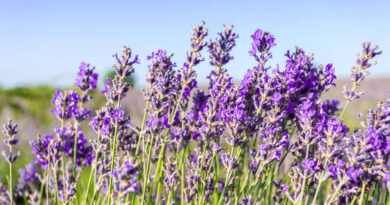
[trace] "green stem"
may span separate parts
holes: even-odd
[[[211,160],[209,168],[206,174],[205,180],[206,178],[206,181],[209,177],[211,172],[211,168],[214,166],[211,166],[215,163],[214,162],[216,156],[213,156]],[[201,201],[200,205],[202,205],[207,201],[202,200]],[[200,198],[203,199],[204,195],[204,193],[203,193]]]
[[[75,125],[76,127],[75,136],[73,154],[73,174],[75,177],[76,173],[76,166],[77,152],[78,136],[78,123],[77,120]]]
[[[88,183],[86,194],[84,203],[85,205],[88,199],[90,187],[92,183],[92,181],[94,170],[94,166],[92,166],[89,178]]]
[[[162,146],[160,149],[158,160],[155,172],[151,186],[151,191],[153,191],[153,185],[156,184],[158,179],[160,179],[162,172],[162,166],[164,159],[163,155],[164,157],[166,143],[168,139],[168,131],[165,135]]]
[[[219,205],[223,204],[225,192],[226,192],[226,187],[227,187],[230,180],[231,170],[232,169],[228,169],[227,175],[225,180],[224,187],[223,191],[219,199],[218,204]]]
[[[299,204],[302,204],[303,200],[303,196],[306,184],[307,172],[305,172],[302,186],[300,195]],[[305,158],[309,157],[308,156],[310,145],[307,145],[306,150],[306,154]]]
[[[39,196],[39,200],[38,204],[41,205],[43,196],[43,191],[45,182],[44,184],[44,181],[46,180],[42,180],[41,183],[40,192]],[[45,171],[43,176],[45,176],[48,177],[46,176],[47,172],[47,171]]]
[[[9,182],[10,198],[11,204],[13,204],[13,183],[12,168],[12,162],[10,162],[9,165],[9,173],[10,177]],[[12,144],[10,147],[10,155],[12,155]]]
[[[216,169],[215,176],[216,182],[219,178],[219,174],[220,172],[219,165],[219,157],[220,156],[216,155],[216,158],[214,162],[215,164]],[[214,205],[218,205],[217,204],[219,196],[219,193],[216,191],[214,191]]]
[[[340,183],[336,189],[336,190],[332,196],[328,204],[331,204],[337,195],[341,188],[344,184],[345,182],[345,177]]]
[[[147,109],[149,105],[149,101],[147,101],[144,112],[144,114],[141,126],[140,136],[138,140],[136,149],[135,153],[135,157],[134,158],[136,159],[139,152],[140,145],[141,143],[140,144],[141,140],[141,135],[143,131],[145,126],[147,113],[146,109]],[[144,141],[142,138],[143,143],[144,145]]]
[[[355,195],[350,204],[350,205],[354,205],[357,198],[357,195]]]
[[[346,110],[347,107],[350,102],[348,99],[341,113],[340,114],[339,119],[341,119],[343,115]]]
[[[98,155],[100,151],[100,147],[97,151],[96,149],[95,158],[95,160],[93,162],[91,172],[89,173],[89,177],[87,190],[84,203],[85,204],[87,203],[89,194],[89,190],[91,186],[92,182],[92,177],[94,177],[95,173],[96,166],[97,160]],[[94,184],[96,183],[94,179],[93,182],[94,180]],[[94,193],[95,195],[95,190]]]
[[[172,193],[170,192],[168,196],[168,200],[167,200],[166,204],[170,204],[170,202],[172,198]]]
[[[162,179],[162,178],[159,179],[159,183],[157,188],[157,192],[156,203],[154,204],[158,205],[159,204],[160,196],[161,196],[163,187],[162,188],[163,184]]]
[[[112,153],[111,158],[111,165],[110,169],[111,171],[110,172],[112,176],[112,174],[114,169],[114,165],[117,144],[117,131],[118,127],[116,124],[114,134],[114,141],[111,152]],[[110,177],[109,188],[108,194],[110,197],[108,199],[108,204],[111,204],[111,199],[112,187],[113,179],[114,178]]]
[[[324,170],[321,175],[319,183],[317,187],[317,190],[316,190],[312,204],[315,204],[316,200],[318,196],[321,185],[323,181],[323,177],[325,172]],[[328,160],[326,159],[324,168],[326,168],[328,163]]]
[[[268,194],[268,199],[269,203],[271,202],[271,198],[273,186],[273,180],[275,175],[276,174],[272,172],[272,169],[271,171],[270,173],[273,175],[269,178],[270,180],[268,184],[269,186],[269,190],[267,194]],[[273,170],[274,169],[275,171],[275,163],[272,167]]]
[[[48,182],[49,178],[48,180],[49,176],[48,178],[49,172],[49,170],[47,170],[46,183],[47,184],[45,188],[46,196],[46,204],[49,204],[49,195],[48,188],[49,180]]]
[[[74,147],[73,152],[74,150],[73,157],[73,174],[75,177],[76,173],[76,165],[77,153],[78,137],[79,127],[79,123],[77,119],[75,121],[75,134]],[[79,111],[82,107],[83,105],[82,101],[79,105]]]
[[[150,140],[148,141],[151,141],[149,147],[148,156],[148,160],[146,168],[146,174],[144,176],[144,184],[142,196],[141,204],[144,204],[146,192],[147,186],[147,181],[149,176],[150,170],[150,166],[152,151],[152,149],[154,138],[151,134],[150,136]]]
[[[260,201],[265,193],[266,193],[266,188],[267,190],[268,186],[272,184],[272,179],[271,179],[272,177],[268,175],[273,175],[272,172],[273,174],[272,170],[272,166],[270,169],[267,169],[267,173],[266,175],[268,180],[266,181],[268,182],[264,182],[262,186],[261,185],[261,190],[260,194],[261,193],[257,199],[255,200],[259,202],[260,202]],[[264,187],[264,183],[267,183],[265,185]],[[265,198],[264,202],[264,204],[266,200]],[[260,192],[260,189],[259,190]]]
[[[198,198],[198,204],[201,204],[202,200],[202,197],[204,193],[203,194],[203,189],[204,183],[203,183],[205,179],[204,177],[205,175],[203,172],[203,165],[205,156],[206,148],[207,147],[209,142],[207,140],[203,147],[202,157],[200,165],[199,173],[201,174],[201,178],[204,180],[201,180],[198,184],[198,189],[199,191],[198,196],[201,196],[199,197]]]
[[[367,183],[363,182],[363,187],[362,187],[359,201],[359,205],[362,205],[363,204],[364,196],[364,195],[366,184]]]
[[[183,151],[181,155],[181,162],[180,166],[181,176],[181,205],[184,205],[184,186],[185,188],[184,181],[184,176],[185,172],[184,165],[184,159],[185,153],[187,149],[188,146],[186,146],[186,147]]]
[[[114,169],[114,165],[115,157],[117,146],[117,139],[118,129],[118,125],[116,122],[114,133],[114,142],[111,148],[111,155],[112,153],[111,160],[110,174],[112,175]],[[108,200],[108,204],[112,205],[111,204],[111,195],[113,183],[113,179],[110,175],[109,187],[108,194],[109,195]],[[116,107],[119,109],[120,108],[121,96],[119,95]]]
[[[218,205],[219,205],[223,204],[225,194],[226,190],[226,189],[228,186],[228,184],[232,175],[234,174],[234,170],[233,170],[229,167],[225,181],[224,188],[222,192],[222,194],[219,200]],[[240,156],[242,151],[242,147],[240,145],[237,152],[237,155],[235,156]],[[234,150],[232,147],[231,155],[233,158],[233,154]]]

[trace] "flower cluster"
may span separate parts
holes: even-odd
[[[298,47],[286,52],[284,65],[272,67],[268,62],[272,57],[272,48],[276,46],[275,37],[269,32],[258,29],[251,35],[252,47],[249,53],[257,63],[247,71],[243,79],[237,82],[228,72],[228,64],[233,58],[232,53],[238,36],[233,30],[233,26],[227,27],[213,40],[207,41],[208,31],[204,22],[192,30],[189,49],[182,67],[178,68],[167,50],[160,49],[147,56],[148,68],[146,77],[147,85],[142,91],[146,106],[141,123],[130,117],[124,108],[127,93],[132,86],[125,80],[135,72],[135,66],[141,62],[130,48],[124,47],[122,56],[114,55],[116,63],[113,67],[116,73],[114,79],[107,79],[101,92],[106,98],[106,102],[88,122],[93,134],[83,131],[85,122],[93,113],[83,106],[92,99],[92,90],[96,89],[98,76],[88,63],[81,63],[75,85],[79,90],[56,91],[52,103],[54,107],[52,112],[59,120],[60,126],[51,134],[33,140],[29,143],[36,162],[21,169],[17,189],[17,194],[13,194],[12,173],[10,177],[9,191],[0,184],[0,202],[4,204],[24,202],[28,203],[81,204],[91,203],[114,204],[238,204],[242,205],[257,204],[389,204],[390,176],[390,98],[362,116],[362,128],[352,131],[344,123],[342,116],[349,102],[361,96],[356,89],[368,74],[367,69],[374,65],[373,58],[382,53],[369,43],[363,43],[363,53],[358,56],[357,65],[351,69],[352,87],[346,89],[344,93],[347,101],[342,111],[338,109],[339,102],[323,97],[335,85],[335,69],[332,64],[315,66],[313,55]],[[16,126],[10,122],[5,126],[4,133],[9,151],[4,154],[12,172],[12,166],[18,156],[13,148],[18,142]],[[204,60],[201,53],[208,50],[211,67],[208,86],[198,86],[195,67]]]

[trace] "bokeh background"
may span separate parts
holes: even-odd
[[[314,53],[316,65],[333,63],[338,77],[337,86],[323,98],[341,100],[340,107],[344,104],[342,90],[343,84],[349,84],[349,71],[355,62],[363,41],[371,41],[379,46],[384,53],[378,57],[378,64],[371,69],[371,74],[361,87],[365,94],[362,98],[352,103],[344,116],[346,124],[354,128],[359,127],[360,119],[356,116],[360,112],[364,112],[389,96],[390,86],[390,1],[376,0],[280,1],[265,1],[209,0],[187,1],[182,0],[150,1],[29,1],[25,0],[15,1],[0,0],[0,124],[11,118],[19,124],[22,150],[23,155],[29,155],[28,142],[39,134],[45,135],[51,132],[57,123],[49,112],[52,108],[50,102],[55,89],[72,89],[80,61],[84,61],[94,66],[100,75],[100,89],[104,78],[110,75],[110,69],[115,60],[111,56],[121,50],[124,44],[140,55],[141,64],[136,66],[136,72],[132,79],[136,83],[123,104],[125,109],[132,114],[133,120],[138,121],[143,112],[144,102],[139,89],[145,86],[145,78],[148,63],[145,58],[152,52],[161,48],[175,54],[173,59],[180,66],[184,62],[185,52],[189,47],[190,30],[204,19],[209,30],[209,35],[212,39],[223,29],[222,24],[235,26],[235,30],[240,36],[232,53],[235,58],[226,68],[238,83],[246,71],[254,65],[254,61],[248,55],[251,41],[250,36],[258,27],[270,32],[276,37],[277,46],[273,50],[273,58],[268,65],[274,68],[278,65],[283,68],[285,52],[297,46],[304,48],[308,53]],[[198,79],[201,86],[207,84],[205,78],[212,68],[207,61],[207,53],[203,53],[206,61],[197,67]],[[98,109],[104,102],[104,97],[97,91],[88,106]],[[28,158],[24,157],[17,163],[24,164]],[[0,172],[7,167],[0,166]],[[4,147],[0,144],[0,153]],[[1,159],[0,165],[5,162]]]

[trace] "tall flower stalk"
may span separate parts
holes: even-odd
[[[3,133],[6,138],[3,143],[9,148],[9,152],[8,153],[4,152],[2,153],[6,161],[9,165],[9,192],[10,204],[14,204],[13,179],[14,181],[13,174],[13,165],[14,163],[20,155],[20,153],[13,150],[13,147],[19,142],[19,138],[16,137],[17,131],[17,125],[12,123],[11,119],[7,124],[4,124],[3,129]]]

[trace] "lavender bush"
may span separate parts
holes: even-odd
[[[346,101],[344,108],[338,109],[338,102],[324,99],[321,96],[335,86],[334,82],[336,78],[332,64],[314,67],[313,57],[300,48],[286,52],[284,67],[271,69],[267,62],[272,58],[271,50],[276,45],[274,35],[259,29],[252,36],[252,47],[248,54],[257,61],[253,68],[248,70],[239,84],[228,74],[226,66],[233,58],[230,52],[234,49],[238,36],[233,30],[233,26],[225,27],[216,39],[207,40],[208,32],[204,22],[192,30],[189,49],[184,64],[177,70],[170,53],[165,50],[157,50],[147,57],[148,64],[147,87],[142,89],[146,105],[142,123],[134,124],[124,111],[122,102],[131,86],[126,79],[135,72],[141,59],[125,46],[122,55],[114,55],[116,76],[112,79],[107,79],[101,92],[107,100],[105,105],[93,112],[84,107],[91,99],[90,91],[97,88],[98,75],[89,64],[84,63],[80,65],[75,85],[77,90],[56,91],[52,103],[54,107],[51,113],[58,118],[58,126],[53,132],[30,141],[34,162],[20,170],[18,183],[14,185],[13,164],[18,158],[17,126],[10,121],[4,128],[5,144],[10,149],[3,154],[9,166],[8,188],[0,184],[0,204],[227,204],[237,205],[264,204],[389,204],[390,200],[388,196],[390,185],[389,159],[390,149],[390,99],[362,115],[362,129],[351,130],[343,124],[343,115],[349,103],[362,95],[358,87],[367,75],[370,67],[376,63],[372,60],[382,52],[369,43],[363,43],[363,49],[351,71],[352,87],[345,87],[344,93]],[[209,82],[207,89],[198,88],[196,66],[206,60],[201,55],[205,52],[209,52],[209,62],[212,68],[207,78]],[[83,131],[87,125],[91,126],[95,134],[91,136],[85,136]]]

